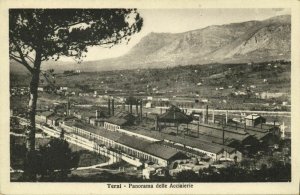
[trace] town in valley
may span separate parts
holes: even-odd
[[[121,68],[101,64],[110,64],[110,59],[90,64],[57,61],[55,66],[42,66],[39,76],[35,118],[35,149],[37,153],[36,175],[38,181],[47,182],[130,182],[133,188],[138,185],[132,182],[291,182],[291,73],[290,48],[290,14],[261,20],[211,26],[192,31],[177,33],[150,33],[134,46],[126,57],[112,58],[111,64],[127,64]],[[26,181],[23,175],[26,170],[26,149],[27,129],[29,124],[28,105],[30,94],[31,77],[27,73],[18,71],[18,62],[11,60],[10,85],[10,180],[14,182]],[[107,188],[124,188],[123,183],[110,183]],[[227,31],[236,31],[236,35],[226,35]],[[197,56],[197,50],[205,52],[201,57]],[[177,183],[173,183],[169,188],[176,188]],[[59,150],[69,154],[66,158]],[[166,60],[173,61],[167,65]],[[59,63],[66,64],[59,67]]]

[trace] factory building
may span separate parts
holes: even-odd
[[[112,148],[122,153],[124,153],[142,161],[150,161],[157,164],[162,166],[166,166],[175,160],[182,159],[187,159],[188,157],[184,154],[176,149],[164,146],[159,143],[161,142],[155,142],[144,139],[139,138],[135,136],[131,136],[112,131],[106,130],[102,128],[95,128],[95,127],[79,123],[74,123],[72,127],[73,134],[74,133],[94,141],[97,145],[104,145],[108,148]]]
[[[133,125],[135,121],[135,118],[131,113],[123,111],[124,112],[119,112],[117,113],[113,116],[105,120],[104,124],[104,128],[108,130],[115,131],[118,129],[122,128],[127,125]]]
[[[255,127],[256,126],[260,124],[266,123],[266,119],[263,117],[259,115],[255,114],[252,114],[245,117],[245,122],[247,126]]]

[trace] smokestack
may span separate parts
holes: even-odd
[[[112,99],[112,114],[114,117],[114,99]]]
[[[142,120],[143,116],[143,111],[142,113],[143,109],[142,111],[143,103],[142,98],[140,101],[140,120]]]
[[[108,112],[110,116],[111,114],[111,108],[110,97],[108,100]]]
[[[226,112],[226,126],[228,122],[228,109]]]
[[[262,117],[260,117],[261,128],[262,130]]]
[[[223,135],[222,136],[222,140],[224,146],[224,140],[225,136],[224,125],[222,125]]]
[[[208,104],[206,107],[206,124],[208,124]]]
[[[66,113],[67,116],[71,115],[70,114],[70,100],[68,96],[67,108]]]
[[[199,121],[197,124],[198,136],[199,139]]]
[[[158,116],[156,114],[155,119],[155,130],[158,130]]]
[[[129,108],[130,110],[131,115],[132,113],[132,102],[130,102]]]

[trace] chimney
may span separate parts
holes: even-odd
[[[140,103],[140,117],[141,121],[143,117],[143,111],[142,113],[143,109],[142,111],[143,104],[143,100],[141,98]]]
[[[129,108],[130,110],[130,114],[132,114],[132,102],[130,102]]]
[[[98,119],[98,110],[96,110],[96,119]]]
[[[114,117],[114,99],[112,97],[112,114]]]
[[[108,100],[108,111],[109,115],[111,115],[111,111],[110,98]]]
[[[206,124],[208,124],[208,104],[206,107]]]
[[[260,117],[261,128],[262,130],[262,117]]]
[[[228,109],[226,112],[226,124],[225,122],[226,126],[228,122]]]
[[[224,146],[225,133],[224,126],[225,125],[222,125],[223,134],[222,137],[222,142]]]
[[[199,121],[197,124],[198,136],[199,139]]]
[[[155,130],[158,130],[158,116],[156,114],[155,119]]]
[[[71,115],[70,114],[70,100],[68,96],[67,108],[66,113],[67,116]]]

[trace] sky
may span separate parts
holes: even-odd
[[[290,9],[274,8],[270,8],[266,9],[140,9],[138,10],[144,20],[144,24],[140,32],[132,36],[130,41],[127,45],[125,43],[113,46],[112,48],[94,47],[89,49],[86,57],[83,61],[90,61],[118,57],[124,55],[146,35],[152,32],[158,32],[179,33],[202,28],[212,25],[218,25],[255,20],[262,20],[279,15],[290,14]],[[69,58],[64,58],[63,61],[73,61]]]

